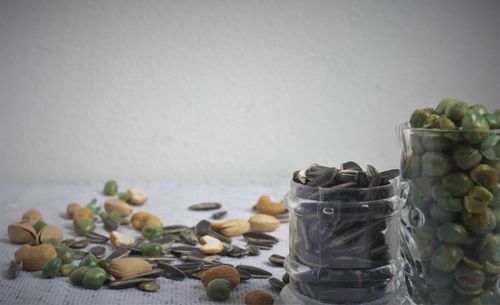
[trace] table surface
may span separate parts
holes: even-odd
[[[118,304],[122,305],[133,304],[221,304],[209,300],[201,282],[194,279],[186,279],[182,281],[173,281],[162,277],[158,279],[162,289],[155,293],[145,293],[134,288],[122,290],[112,290],[105,287],[95,291],[73,286],[67,277],[59,277],[55,279],[43,279],[40,272],[23,272],[14,280],[6,279],[4,272],[0,278],[0,304],[48,304],[52,305],[65,304]],[[210,220],[211,211],[191,211],[186,208],[192,204],[205,201],[219,201],[228,212],[224,219],[241,218],[246,219],[253,214],[252,207],[260,195],[268,194],[277,199],[282,198],[289,188],[288,181],[262,184],[233,185],[221,184],[185,184],[154,182],[119,182],[120,191],[130,187],[138,187],[149,193],[149,201],[143,206],[134,208],[134,211],[144,210],[158,215],[166,225],[182,224],[193,226],[202,219]],[[66,205],[74,201],[84,205],[93,198],[98,199],[98,204],[103,205],[107,197],[102,194],[103,183],[78,183],[0,184],[0,204],[1,208],[0,223],[2,228],[0,254],[0,265],[5,271],[19,245],[9,244],[6,226],[19,220],[24,212],[30,208],[36,208],[42,213],[46,222],[60,227],[63,232],[63,239],[75,237],[71,220],[65,216]],[[254,265],[270,271],[280,280],[285,271],[282,267],[271,266],[267,258],[274,253],[286,256],[288,252],[288,224],[282,224],[273,234],[281,240],[269,251],[261,251],[261,256],[237,258],[222,257],[221,262],[235,265],[240,264]],[[244,304],[244,297],[247,292],[258,289],[270,292],[277,301],[279,295],[271,288],[266,279],[253,279],[242,283],[233,290],[229,300],[223,304]],[[139,232],[122,225],[120,232],[133,236],[140,236]],[[244,245],[243,238],[233,238],[233,244]],[[103,233],[102,224],[98,224],[97,232]]]

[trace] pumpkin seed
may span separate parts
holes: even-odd
[[[87,254],[88,256],[88,252],[83,251],[79,250],[74,250],[72,251],[73,253],[73,259],[75,260],[79,260],[83,259]]]
[[[210,222],[206,221],[208,220],[203,220],[199,222],[198,222],[194,229],[194,231],[198,236],[202,236],[207,234],[205,233],[210,230],[211,226]]]
[[[11,261],[7,270],[7,277],[10,279],[16,279],[22,269],[23,264],[21,263],[23,262]]]
[[[220,203],[214,202],[203,202],[201,203],[195,204],[190,206],[189,209],[195,211],[201,211],[212,210],[221,208],[222,205]]]
[[[253,244],[260,245],[258,244],[265,245],[271,245],[275,244],[279,242],[279,239],[271,235],[265,233],[257,232],[247,232],[243,234],[244,239],[248,242]]]
[[[92,247],[89,251],[89,253],[93,254],[96,258],[100,259],[104,258],[106,252],[106,248],[102,246],[94,246],[96,247]]]
[[[276,290],[279,292],[280,291],[284,288],[285,284],[280,280],[276,278],[273,277],[268,279],[269,284]]]
[[[148,282],[144,282],[140,283],[137,287],[138,289],[147,292],[155,292],[159,290],[160,289],[160,285],[155,281],[150,281]]]
[[[212,214],[211,218],[217,220],[223,218],[227,213],[227,211],[219,211],[221,212],[217,212],[213,214]]]
[[[70,247],[71,249],[72,245],[77,241],[74,239],[66,239],[60,242],[63,243],[61,244],[68,246],[66,247]]]
[[[237,246],[233,246],[231,250],[232,251],[229,251],[227,255],[231,257],[242,257],[248,254],[249,252],[249,250],[241,248],[242,247]]]
[[[128,256],[131,252],[128,248],[124,246],[119,246],[121,247],[116,248],[113,252],[108,255],[105,260],[106,262],[110,262],[114,259],[118,258],[122,258]]]
[[[283,266],[285,259],[285,257],[275,254],[273,254],[268,258],[270,262],[276,265]]]
[[[110,282],[108,286],[111,289],[124,289],[131,288],[135,287],[144,282],[150,282],[152,278],[132,278],[134,279],[119,280],[115,280]]]
[[[109,239],[108,237],[98,233],[91,231],[86,234],[86,236],[89,242],[94,243],[106,243]]]
[[[185,279],[186,275],[183,271],[174,266],[173,265],[162,262],[158,262],[157,261],[158,267],[162,269],[166,278],[174,280],[181,280]]]
[[[74,249],[81,249],[87,247],[89,243],[89,240],[87,239],[79,239],[81,240],[77,240],[73,243],[72,243],[70,247]]]
[[[272,273],[269,272],[263,269],[257,267],[246,265],[238,265],[234,268],[236,268],[236,270],[242,270],[247,272],[250,273],[250,274],[252,278],[268,278],[272,276]]]

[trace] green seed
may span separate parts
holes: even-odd
[[[461,125],[463,130],[469,131],[475,131],[473,132],[465,132],[465,139],[471,144],[477,144],[488,137],[489,125],[485,118],[480,114],[474,111],[468,111],[464,114]]]
[[[448,288],[442,288],[432,291],[429,295],[429,304],[432,305],[447,305],[452,304],[455,294],[453,290]]]
[[[443,272],[452,272],[456,267],[462,258],[464,253],[461,247],[459,246],[447,244],[442,244],[433,255],[431,259],[431,264],[434,268],[439,270]]]
[[[499,176],[497,170],[489,165],[485,164],[479,164],[471,170],[470,175],[473,181],[480,185],[484,186],[485,188],[490,189],[496,186],[499,180]]]
[[[443,176],[449,172],[450,172],[453,167],[452,161],[448,157],[448,156],[442,153],[434,152],[427,152],[423,154],[421,162],[422,172],[426,175],[430,177],[434,177]]]
[[[73,260],[74,253],[66,246],[62,246],[58,251],[58,257],[61,261],[63,265],[68,264],[70,264]]]
[[[85,274],[89,269],[90,271],[90,267],[86,266],[82,266],[77,268],[72,272],[70,276],[70,280],[73,284],[77,285],[81,285],[82,284],[82,280]]]
[[[82,283],[85,288],[90,289],[96,289],[100,288],[106,279],[107,277],[105,270],[99,267],[95,267],[90,269],[84,274],[84,275],[82,279]]]
[[[446,273],[436,269],[431,266],[428,271],[426,275],[426,280],[430,287],[439,289],[440,288],[448,287],[452,282],[453,279],[451,274],[450,273]]]
[[[467,174],[459,172],[453,172],[443,177],[442,183],[445,189],[447,189],[453,196],[458,197],[463,197],[473,188],[474,184]]]
[[[60,269],[61,275],[62,276],[67,277],[65,276],[70,276],[72,273],[77,267],[75,265],[71,264],[67,263],[69,264],[63,264]]]
[[[445,189],[443,185],[439,183],[437,183],[432,186],[431,197],[436,201],[438,206],[448,211],[453,212],[461,212],[464,208],[461,198],[454,198],[449,191]]]
[[[91,268],[100,266],[99,265],[99,261],[94,255],[90,254],[88,254],[80,261],[79,266],[79,267],[86,266]]]
[[[143,227],[142,231],[141,231],[143,236],[149,240],[153,240],[159,238],[163,235],[163,228],[157,225],[147,225]]]
[[[230,295],[231,291],[231,285],[229,281],[225,279],[215,279],[211,281],[210,281],[207,286],[207,294],[210,299],[216,301],[223,301],[228,299]]]
[[[447,117],[453,121],[457,126],[460,126],[462,122],[464,115],[469,109],[468,105],[466,103],[459,101],[454,102],[456,103],[452,103],[446,107],[445,113],[446,117]]]
[[[488,208],[483,211],[479,213],[474,214],[466,212],[462,213],[462,222],[467,229],[475,233],[482,234],[486,234],[491,232],[496,228],[497,222],[495,215],[490,208]]]
[[[500,118],[499,118],[493,114],[488,113],[483,115],[484,119],[488,122],[490,129],[500,129]]]
[[[445,112],[448,106],[458,103],[459,103],[459,101],[455,99],[451,98],[445,98],[443,99],[442,99],[435,109],[435,113],[439,114],[437,115],[441,115],[445,114]]]
[[[479,256],[482,261],[484,261],[496,264],[500,264],[500,234],[495,235],[489,234],[484,236],[483,240],[481,241],[480,254]]]
[[[448,150],[451,146],[453,142],[449,139],[443,136],[442,134],[434,132],[428,132],[423,135],[422,139],[422,143],[426,151],[431,151],[440,152]]]
[[[500,136],[498,135],[492,135],[487,138],[481,142],[481,152],[487,159],[492,160],[500,160]]]
[[[481,186],[476,186],[470,191],[469,191],[468,195],[464,197],[464,205],[466,210],[470,213],[478,213],[482,212],[486,209],[493,198],[493,194],[491,193],[485,188]]]
[[[104,190],[103,191],[105,195],[109,196],[113,196],[117,193],[118,189],[118,185],[117,185],[116,181],[112,180],[105,182]]]
[[[77,234],[81,236],[86,236],[87,234],[95,229],[95,225],[94,222],[88,219],[85,219],[81,218],[83,219],[78,219],[74,224],[74,229]]]
[[[470,145],[461,145],[456,148],[453,154],[453,158],[458,167],[464,170],[468,170],[471,169],[480,163],[483,157],[481,153]]]
[[[160,285],[155,281],[146,281],[148,282],[144,282],[138,285],[138,289],[139,289],[146,292],[155,292],[159,290],[160,289]]]
[[[412,128],[422,128],[424,124],[424,123],[431,115],[433,110],[428,108],[424,109],[418,109],[414,111],[410,119],[410,124]]]
[[[59,275],[60,269],[62,264],[60,259],[58,258],[53,258],[45,262],[45,263],[42,268],[42,277],[45,278],[54,278]]]
[[[485,283],[486,277],[485,273],[481,270],[472,268],[465,266],[460,266],[454,273],[454,278],[456,283],[466,290],[476,290],[482,288],[483,284]]]
[[[484,106],[479,104],[476,104],[469,107],[470,111],[473,111],[479,114],[480,115],[486,115],[484,114],[489,113],[488,109]]]
[[[49,238],[43,241],[44,244],[50,244],[54,246],[54,248],[56,248],[57,249],[62,247],[62,244],[60,240],[53,238]]]
[[[47,223],[42,220],[40,220],[36,222],[33,226],[33,227],[37,233],[44,227],[47,226]]]
[[[443,224],[439,227],[437,231],[438,239],[442,241],[447,243],[460,244],[464,242],[467,239],[468,235],[467,231],[464,226],[452,222]]]
[[[163,252],[160,244],[152,242],[144,245],[142,249],[142,255],[148,257],[157,257],[163,255]]]

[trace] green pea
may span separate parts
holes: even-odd
[[[438,122],[439,122],[439,128],[443,130],[458,130],[458,128],[453,121],[448,118],[445,116],[441,116]]]
[[[483,157],[481,153],[470,145],[459,145],[455,150],[453,154],[453,158],[458,167],[464,170],[468,170],[471,169],[480,163]]]
[[[90,271],[90,267],[86,266],[82,266],[82,267],[77,268],[71,273],[70,277],[70,281],[75,285],[81,285],[82,283],[83,278],[86,272],[88,272],[89,269]]]
[[[58,258],[53,258],[45,262],[42,268],[42,277],[45,278],[54,278],[59,275],[60,269],[62,264],[60,259]]]
[[[494,196],[487,189],[481,186],[476,186],[471,190],[469,191],[468,195],[464,197],[464,205],[466,210],[470,213],[479,213],[484,211],[492,200]]]
[[[60,269],[61,275],[62,276],[70,276],[72,273],[77,267],[74,265],[69,263],[67,264],[63,264]]]
[[[425,129],[433,128],[437,128],[439,125],[439,115],[435,114],[431,114],[431,115],[427,117],[422,125],[422,128],[427,128]]]
[[[107,277],[105,270],[99,267],[96,267],[89,269],[84,275],[82,279],[82,283],[85,288],[90,289],[95,289],[93,290],[100,288],[106,279]]]
[[[432,186],[431,194],[432,198],[436,201],[439,207],[451,212],[461,212],[464,208],[463,201],[459,198],[454,198],[449,191],[446,190],[442,184],[437,183]]]
[[[429,304],[432,305],[447,305],[452,304],[455,295],[453,290],[448,288],[442,288],[432,291],[429,295]]]
[[[74,229],[77,234],[81,236],[85,236],[90,232],[91,232],[95,229],[95,225],[94,222],[88,219],[87,219],[81,218],[83,219],[78,219],[74,224]]]
[[[422,143],[426,151],[431,151],[440,152],[448,150],[452,145],[452,141],[444,136],[443,134],[435,132],[428,132],[423,135],[422,139]]]
[[[228,299],[231,292],[231,285],[229,281],[225,279],[213,279],[208,283],[207,288],[207,294],[209,298],[215,301],[223,301]]]
[[[456,99],[452,98],[445,98],[443,99],[442,99],[435,109],[435,113],[441,115],[445,114],[445,112],[448,106],[458,103],[460,102]]]
[[[459,127],[461,123],[465,113],[469,110],[469,108],[467,104],[463,102],[458,101],[455,103],[451,103],[453,104],[448,105],[445,111],[445,115],[449,118]]]
[[[443,177],[442,183],[445,189],[447,189],[453,196],[458,197],[463,197],[473,188],[474,184],[467,174],[459,172],[453,172]]]
[[[107,261],[103,260],[99,260],[99,267],[106,271],[106,273],[110,273],[109,264]]]
[[[468,235],[466,228],[462,225],[455,223],[448,222],[439,226],[437,231],[438,239],[442,241],[447,243],[460,244],[464,242],[467,239]]]
[[[474,111],[468,111],[463,115],[462,126],[462,130],[469,131],[475,131],[473,132],[466,132],[464,136],[467,141],[471,144],[477,144],[488,137],[489,125],[485,118]]]
[[[105,182],[104,190],[103,191],[105,195],[109,196],[113,196],[117,193],[118,187],[116,181],[112,180]]]
[[[79,266],[79,267],[86,266],[93,268],[94,267],[98,267],[99,265],[99,260],[93,255],[92,254],[88,254],[80,261]]]
[[[151,240],[159,238],[163,235],[163,230],[161,226],[155,225],[147,225],[143,227],[142,231],[141,231],[143,236],[149,240]]]
[[[72,262],[73,260],[74,255],[72,251],[66,246],[62,246],[61,248],[57,249],[58,254],[58,258],[62,261],[62,264],[68,264]]]
[[[489,112],[487,108],[485,106],[478,104],[477,104],[470,106],[470,110],[475,112],[479,114],[479,115],[483,115]]]
[[[412,128],[422,128],[427,118],[432,115],[433,110],[428,108],[424,109],[416,109],[411,116],[410,120],[410,124]]]
[[[434,268],[439,270],[443,272],[452,272],[456,267],[462,258],[464,253],[461,247],[459,246],[448,244],[442,244],[436,251],[433,255],[431,259],[431,266]]]
[[[452,161],[448,157],[448,156],[442,153],[434,152],[427,152],[423,154],[421,162],[422,172],[426,175],[430,177],[435,177],[442,176],[446,174],[452,170],[453,166]]]
[[[44,227],[47,226],[47,223],[42,220],[38,220],[33,226],[33,227],[37,233],[41,231],[40,230]]]
[[[482,270],[473,268],[463,265],[455,269],[454,275],[454,279],[456,283],[466,290],[474,290],[481,289],[484,284],[486,279],[486,275]]]
[[[152,242],[145,244],[142,248],[142,255],[148,257],[157,257],[162,255],[163,253],[162,249],[160,244]]]
[[[492,232],[495,228],[497,224],[496,217],[491,209],[488,208],[483,211],[479,213],[471,214],[473,213],[464,212],[462,215],[462,222],[465,227],[470,231],[480,234],[486,234]]]
[[[481,142],[481,152],[484,156],[486,158],[492,160],[500,160],[500,136],[498,135],[492,135],[487,138]]]
[[[470,175],[473,181],[480,185],[484,186],[485,188],[490,189],[496,186],[499,180],[499,178],[497,170],[489,165],[485,164],[479,164],[471,170]]]
[[[490,129],[500,129],[500,118],[499,118],[493,114],[488,113],[483,115],[484,119],[488,122]]]
[[[496,264],[500,264],[500,234],[493,235],[491,234],[486,234],[481,242],[480,254],[479,256],[481,260]]]
[[[118,193],[118,199],[124,201],[124,202],[128,202],[130,198],[129,197],[128,192],[123,192],[125,193]]]
[[[438,206],[439,205],[432,205],[430,212],[431,218],[439,223],[455,222],[459,220],[460,220],[460,214],[458,213],[451,212]]]
[[[49,238],[43,241],[44,244],[49,244],[53,245],[55,249],[60,248],[61,248],[63,244],[62,244],[60,240],[53,238]]]

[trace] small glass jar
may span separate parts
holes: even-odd
[[[391,304],[395,299],[396,293],[400,284],[398,276],[399,237],[399,222],[400,200],[397,194],[397,182],[393,180],[387,185],[367,188],[343,189],[312,187],[293,182],[285,200],[290,213],[289,240],[289,253],[285,262],[285,267],[290,277],[290,284],[281,292],[281,304]]]
[[[457,131],[411,128],[407,123],[397,127],[402,151],[401,172],[401,187],[405,203],[401,213],[401,245],[404,262],[403,268],[408,292],[413,302],[417,304],[462,305],[500,305],[500,185],[498,181],[500,170],[500,130],[482,131]]]

